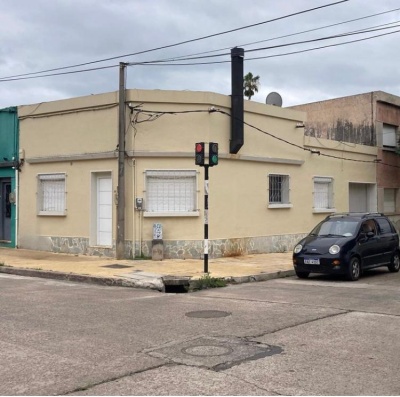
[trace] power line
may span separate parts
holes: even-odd
[[[280,39],[299,35],[312,32],[349,23],[358,21],[393,12],[400,10],[400,8],[394,9],[357,18],[341,22],[323,26],[298,32],[271,38],[249,43],[241,44],[237,44],[236,47],[245,47],[250,45],[257,44],[264,42],[272,41]],[[184,58],[192,56],[203,55],[225,50],[230,50],[234,45],[230,46],[219,49],[202,52],[185,55],[167,59],[165,60],[172,59],[177,59]],[[379,25],[377,26],[383,26],[395,23],[393,22],[387,24]]]
[[[221,32],[200,37],[168,45],[158,47],[133,53],[111,57],[93,61],[78,64],[67,66],[49,69],[41,71],[9,76],[0,78],[1,80],[12,81],[7,79],[13,79],[13,78],[29,76],[45,73],[74,68],[107,61],[114,60],[121,58],[144,54],[155,51],[178,46],[226,34],[254,27],[273,22],[310,12],[350,1],[348,0],[341,0],[335,2],[301,11],[283,16],[253,24],[240,27]]]
[[[247,46],[260,43],[274,40],[278,39],[285,38],[301,34],[308,33],[315,31],[337,26],[345,24],[362,20],[376,16],[382,15],[387,13],[394,12],[400,10],[400,8],[396,8],[396,9],[391,10],[362,17],[349,20],[333,24],[327,25],[322,27],[316,28],[311,29],[295,33],[281,36],[274,38],[259,41],[245,44],[241,45],[239,45],[239,47],[243,46]],[[381,26],[388,25],[386,24],[385,24]],[[390,23],[391,24],[394,22]]]
[[[352,31],[329,36],[306,40],[295,42],[280,44],[272,46],[258,48],[247,50],[246,49],[246,53],[275,49],[290,46],[302,44],[307,44],[320,41],[331,40],[336,38],[340,38],[349,36],[369,33],[388,29],[392,29],[400,27],[400,25],[386,26],[388,24],[384,24],[362,29],[363,30]],[[224,53],[213,55],[209,55],[192,57],[190,56],[186,58],[183,57],[171,58],[164,60],[158,60],[138,62],[131,62],[126,64],[129,66],[162,63],[170,62],[191,60],[204,59],[219,57],[230,55],[230,51],[229,53]]]
[[[398,33],[400,32],[400,30],[395,30],[397,31],[385,33],[378,35],[372,36],[365,38],[358,39],[345,42],[332,44],[323,46],[306,49],[292,52],[273,55],[269,56],[265,56],[249,58],[246,60],[254,60],[271,58],[291,55],[314,51],[327,48],[340,46],[343,45],[351,44],[368,40],[393,34]]]
[[[311,149],[294,143],[273,134],[251,124],[239,118],[233,116],[229,113],[225,111],[218,109],[207,109],[209,110],[202,109],[198,110],[178,111],[157,111],[142,109],[135,109],[136,112],[145,114],[148,116],[159,115],[157,118],[161,117],[161,115],[173,115],[195,113],[219,113],[242,122],[245,125],[272,138],[280,141],[291,146],[301,150],[310,152],[312,154],[316,154],[320,156],[339,160],[344,161],[349,161],[363,163],[378,164],[382,165],[396,168],[400,168],[400,166],[395,165],[381,162],[379,159],[373,160],[361,160],[342,157],[321,153],[320,151]]]
[[[247,50],[247,52],[252,52],[273,49],[279,48],[291,45],[295,45],[309,43],[316,41],[326,40],[336,38],[357,34],[361,34],[386,29],[390,29],[398,27],[400,25],[392,26],[386,26],[398,22],[397,21],[387,24],[379,25],[355,31],[315,39],[272,46]],[[12,81],[55,76],[69,74],[79,73],[104,69],[117,67],[119,65],[112,65],[108,66],[74,71],[55,73],[31,77],[10,78],[8,79],[4,78],[0,80],[0,82],[5,81]],[[353,43],[359,41],[367,40],[373,38],[381,36],[379,35],[362,39],[325,46],[286,53],[260,57],[247,58],[246,61],[250,60],[263,59],[283,56],[327,48],[333,46],[343,45]],[[171,66],[171,64],[166,63],[168,60],[157,60],[153,61],[140,62],[128,64],[129,66],[136,65],[146,65]],[[178,66],[201,65],[224,63],[231,62],[228,59],[227,61],[186,63],[180,64],[176,63],[172,64]],[[221,56],[230,54],[227,53],[225,54],[219,54],[212,56],[189,58],[187,60],[201,59]],[[179,59],[180,61],[185,60],[182,56],[177,58],[170,58],[167,62],[176,62],[175,59]],[[397,33],[397,31],[391,33]]]
[[[375,27],[369,29],[365,29],[361,31],[355,31],[344,33],[339,34],[325,37],[313,39],[300,41],[291,43],[287,43],[273,46],[258,48],[254,49],[246,50],[246,53],[256,52],[258,51],[267,50],[285,47],[295,45],[301,44],[305,44],[333,39],[338,38],[356,35],[368,33],[373,32],[377,32],[383,30],[396,28],[400,27],[400,25],[393,26],[388,26],[375,29]]]
[[[237,118],[233,116],[227,112],[217,109],[215,111],[225,115],[231,118],[235,118],[238,120],[243,122],[243,124],[275,139],[302,150],[307,151],[313,154],[317,154],[321,156],[328,157],[336,159],[356,162],[367,163],[376,163],[376,161],[366,160],[359,160],[330,155],[322,153],[318,151],[314,151],[311,149],[301,146],[270,133],[243,120]]]
[[[290,52],[286,53],[255,57],[244,59],[247,61],[272,58],[298,54],[322,49],[350,44],[380,37],[400,32],[400,30],[381,34],[359,39],[338,43]],[[6,79],[7,78],[0,79],[0,83],[3,82],[24,80],[35,79],[45,77],[50,77],[71,74],[80,73],[119,67],[119,65],[110,65],[108,66],[100,67],[70,71],[46,74],[35,76],[18,77]],[[223,61],[218,61],[175,63],[170,63],[159,61],[151,61],[132,63],[127,63],[128,66],[189,66],[206,65],[227,63],[231,60],[225,60]],[[295,45],[328,39],[338,38],[348,36],[353,34],[366,33],[366,31],[361,32],[346,33],[335,36],[330,36],[326,38],[321,38],[307,41],[291,43],[257,49],[250,50],[250,52],[259,51],[270,49],[274,49],[291,45]],[[199,57],[199,59],[205,58],[209,58],[209,56],[205,57]],[[396,26],[392,26],[391,28],[399,27],[400,25]],[[193,59],[197,59],[195,58],[188,58],[188,60]],[[229,55],[228,53],[220,55]],[[169,62],[173,62],[172,58]],[[185,59],[180,59],[181,61]]]
[[[317,50],[322,49],[350,44],[354,43],[368,40],[393,34],[400,32],[400,30],[395,30],[397,31],[385,33],[364,38],[338,43],[322,46],[296,51],[286,53],[264,56],[248,58],[243,59],[246,61],[263,59],[272,58],[303,53]],[[136,65],[145,66],[187,66],[206,65],[226,63],[230,62],[230,60],[226,60],[224,61],[218,61],[183,63],[159,63],[159,61],[151,62],[133,63],[127,66],[138,66]]]
[[[0,83],[2,82],[15,81],[24,80],[35,79],[44,77],[48,77],[64,75],[80,73],[94,71],[107,69],[119,67],[119,65],[110,65],[108,66],[98,67],[94,68],[84,69],[79,70],[62,72],[56,73],[45,74],[38,76],[17,77],[13,78],[5,79],[7,78],[0,79]]]

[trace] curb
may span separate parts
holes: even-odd
[[[122,278],[104,277],[77,274],[73,273],[66,273],[55,271],[47,271],[32,269],[1,266],[0,269],[0,273],[18,275],[28,277],[33,277],[66,281],[80,282],[106,286],[112,286],[136,288],[154,289],[159,291],[163,291],[163,287],[157,283],[150,283],[138,282],[134,280],[127,280]]]
[[[186,286],[190,284],[190,277],[161,276],[147,279],[136,280],[120,278],[95,276],[72,273],[67,273],[56,271],[48,271],[24,268],[19,268],[7,266],[0,266],[0,273],[17,275],[21,276],[60,280],[65,281],[80,282],[99,285],[108,286],[149,289],[165,292],[167,286],[176,285],[182,285]],[[237,284],[266,281],[273,279],[289,277],[295,275],[295,270],[285,270],[272,273],[264,273],[256,275],[243,276],[239,277],[222,277],[229,284]]]
[[[230,283],[235,284],[247,283],[252,282],[256,282],[265,281],[278,278],[283,278],[292,276],[296,275],[294,270],[285,270],[283,271],[279,271],[271,273],[264,273],[256,275],[245,276],[237,277],[226,277],[225,280]]]

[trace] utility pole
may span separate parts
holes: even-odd
[[[126,63],[121,62],[119,69],[119,118],[118,141],[118,182],[117,195],[118,193],[117,202],[117,225],[116,248],[116,259],[125,259],[125,140],[126,118],[125,110],[126,94]]]

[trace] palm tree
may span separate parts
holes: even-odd
[[[259,79],[261,78],[257,75],[258,76],[252,76],[254,75],[250,72],[244,76],[243,86],[244,94],[245,97],[247,97],[249,101],[253,95],[257,92],[258,92],[258,88],[260,84]]]

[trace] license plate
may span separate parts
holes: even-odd
[[[320,264],[320,260],[318,259],[304,259],[304,264],[311,264],[318,265]]]

